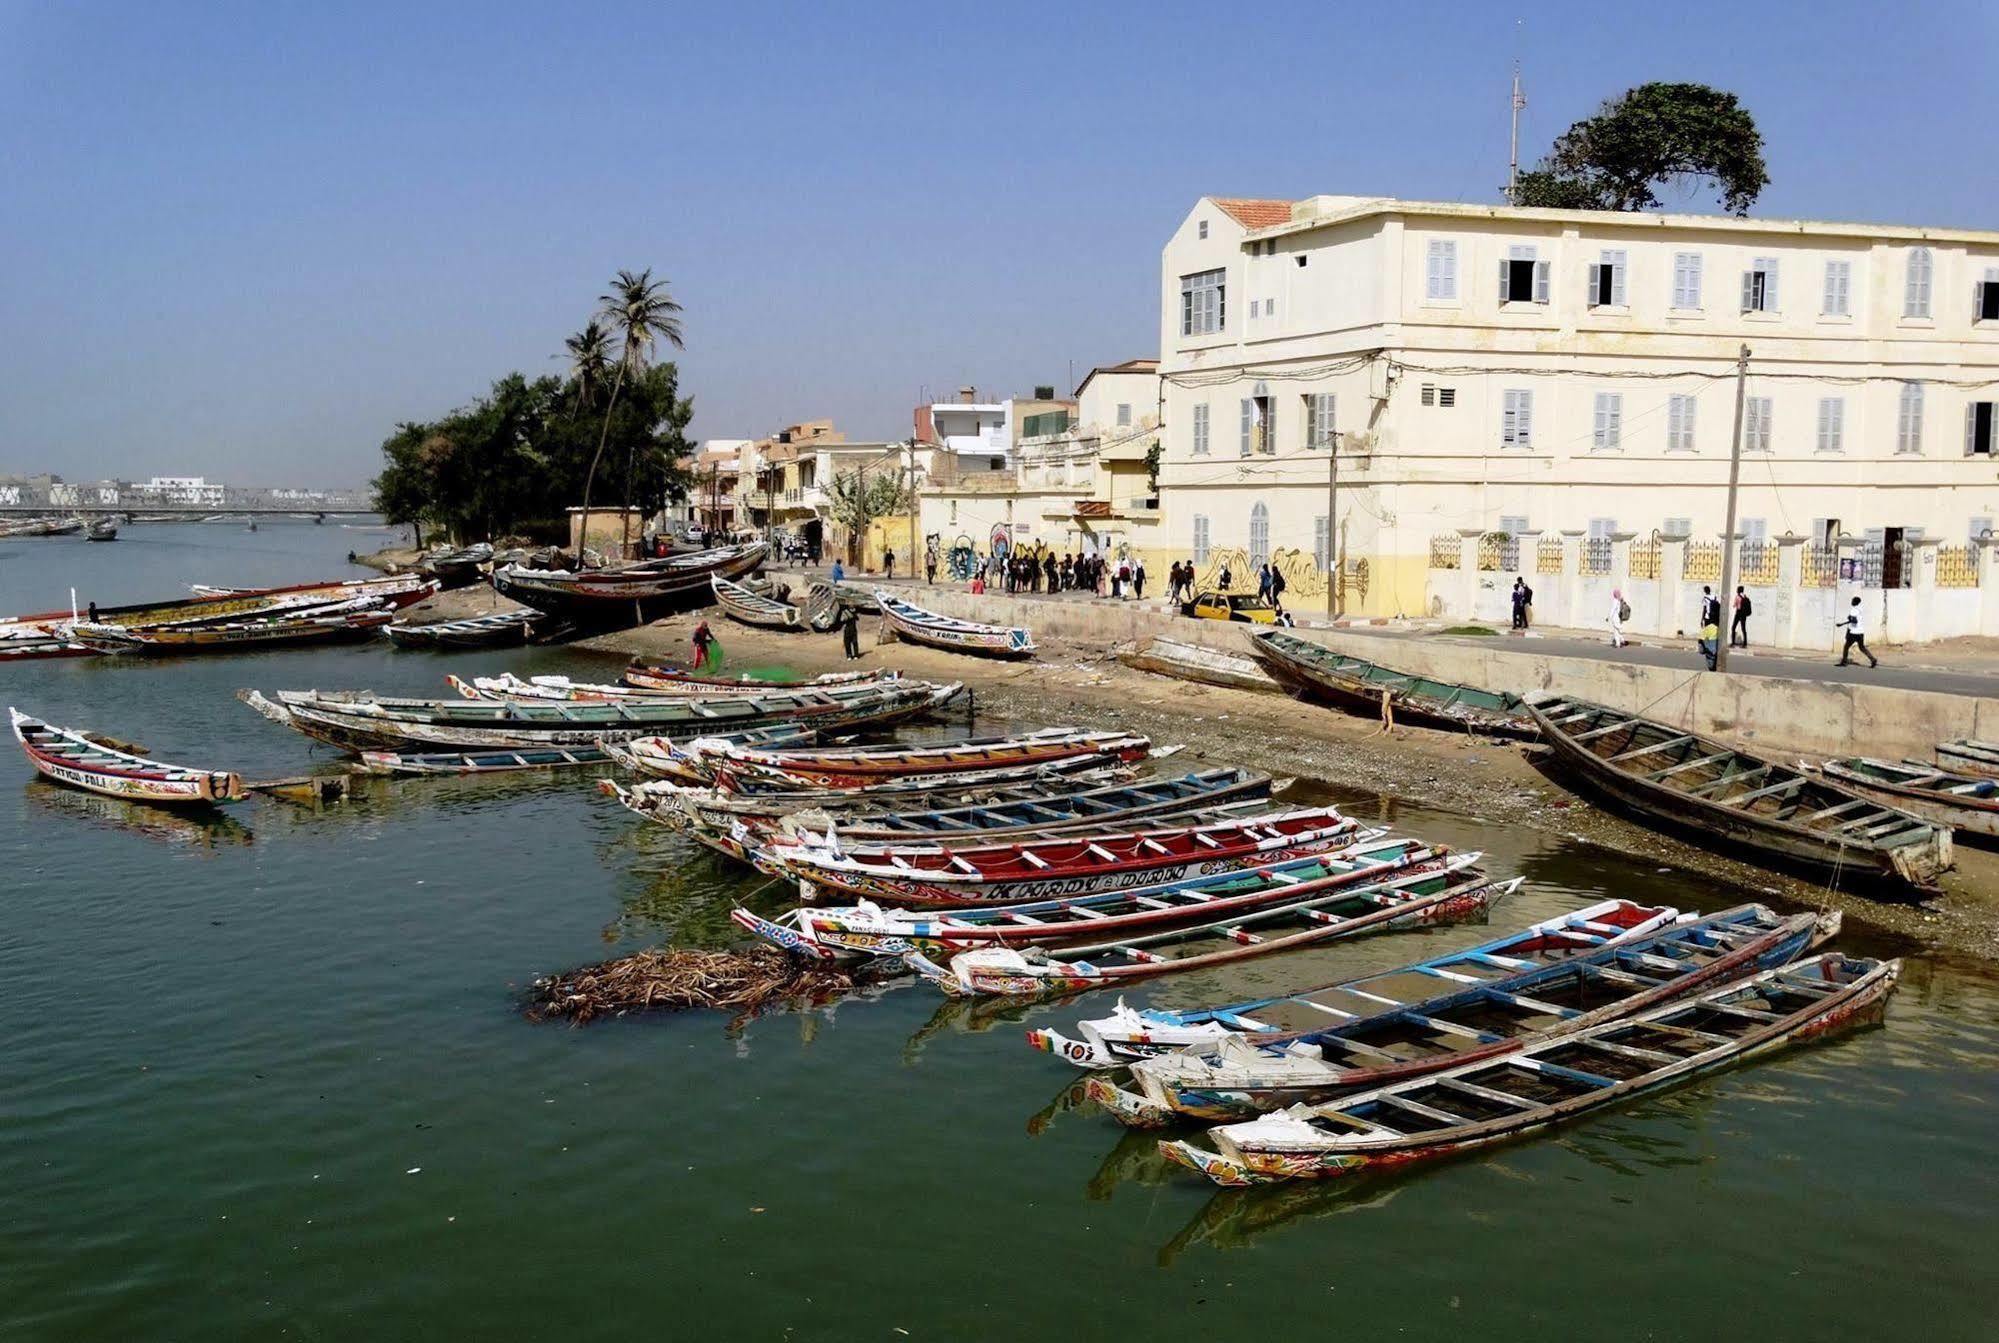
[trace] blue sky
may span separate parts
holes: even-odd
[[[696,397],[696,436],[751,436],[800,418],[831,414],[853,438],[904,434],[917,394],[969,383],[1004,394],[1156,349],[1158,249],[1200,194],[1299,196],[1325,191],[1491,201],[1504,178],[1508,61],[1520,52],[1528,88],[1523,160],[1603,98],[1648,79],[1699,79],[1739,92],[1764,129],[1773,181],[1756,212],[1999,228],[1999,5],[1555,6],[1052,4],[445,5],[31,4],[0,0],[0,472],[53,469],[75,478],[190,472],[247,481],[346,485],[368,479],[390,426],[462,404],[507,370],[545,371],[617,267],[654,267],[687,307],[684,384]]]

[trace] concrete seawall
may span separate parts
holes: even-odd
[[[1430,678],[1519,693],[1544,688],[1739,742],[1764,753],[1822,756],[1850,754],[1930,759],[1935,743],[1956,738],[1999,739],[1999,699],[1860,685],[1649,666],[1543,655],[1520,650],[1306,628],[1297,632],[1336,650]],[[991,623],[1028,626],[1043,647],[1069,640],[1106,643],[1162,636],[1230,651],[1243,651],[1246,626],[1181,618],[1151,604],[1103,601],[1035,601],[944,588],[897,586],[897,591],[940,613]]]

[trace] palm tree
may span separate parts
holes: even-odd
[[[668,295],[666,281],[653,281],[649,268],[636,274],[620,269],[606,294],[600,296],[600,314],[621,340],[621,351],[599,442],[586,476],[577,561],[580,570],[595,478],[607,438],[617,397],[628,373],[643,372],[655,342],[662,339],[677,348],[685,348],[679,317],[682,306]],[[622,529],[628,541],[630,480],[633,446],[628,449],[627,489]]]
[[[610,366],[611,354],[611,336],[598,319],[592,318],[582,330],[564,339],[570,375],[577,391],[571,414],[592,404],[596,393],[600,390]]]

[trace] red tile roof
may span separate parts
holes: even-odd
[[[1242,198],[1213,198],[1215,204],[1247,229],[1258,229],[1290,223],[1292,204],[1289,200]]]

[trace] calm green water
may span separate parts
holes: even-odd
[[[1793,1338],[1826,1333],[1988,1339],[1999,1190],[1989,1152],[1999,1114],[1999,985],[1988,970],[1913,958],[1886,1025],[1492,1155],[1379,1183],[1216,1194],[1062,1096],[1073,1074],[1021,1044],[1021,1025],[1104,1011],[1107,999],[1003,1013],[951,1011],[918,987],[734,1026],[708,1013],[569,1028],[524,1022],[517,996],[533,975],[654,941],[727,941],[726,906],[758,884],[596,797],[586,781],[434,780],[383,786],[321,816],[258,800],[207,826],[44,787],[11,755],[0,797],[9,878],[0,915],[0,1337],[25,1339],[442,1338],[998,1339],[1152,1337]],[[371,647],[226,659],[25,664],[2,670],[10,703],[141,742],[165,757],[283,775],[325,757],[232,699],[239,685],[437,692],[443,673],[499,669],[492,657],[418,655]],[[135,528],[112,547],[59,540],[0,543],[0,608],[66,605],[69,584],[103,602],[171,595],[186,581],[272,582],[332,575],[379,535],[273,523],[254,536],[229,527]],[[1528,874],[1532,889],[1497,918],[1510,925],[1616,892],[1711,909],[1744,898],[1646,865],[1457,817],[1402,807],[1393,821],[1436,841],[1486,849],[1496,872]],[[1398,962],[1490,934],[1464,929],[1392,937],[1159,987],[1159,999],[1188,1003]],[[602,661],[545,651],[510,658],[521,670],[611,671]]]

